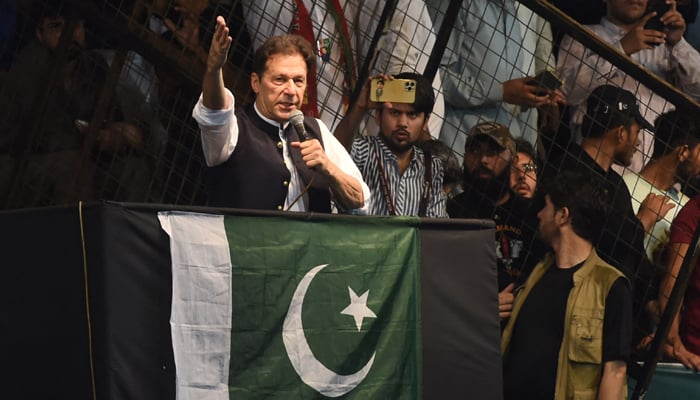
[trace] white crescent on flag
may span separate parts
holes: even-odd
[[[319,272],[329,265],[325,264],[316,266],[305,275],[296,288],[283,324],[283,342],[289,358],[296,372],[305,383],[326,397],[338,397],[346,394],[354,389],[365,379],[371,368],[376,354],[376,350],[363,368],[353,374],[347,375],[340,375],[327,368],[315,357],[305,337],[301,314],[303,302],[310,283]]]

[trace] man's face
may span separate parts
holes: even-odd
[[[267,60],[266,69],[260,77],[255,73],[251,73],[251,85],[256,95],[256,105],[263,116],[281,123],[288,121],[292,111],[300,108],[306,87],[307,66],[303,58],[300,54],[287,55],[283,54],[274,54]]]
[[[637,122],[633,122],[629,129],[622,127],[621,140],[617,146],[615,151],[614,158],[616,162],[624,166],[628,166],[631,164],[632,158],[637,149],[638,142],[638,138],[641,127]]]
[[[37,28],[35,33],[38,41],[51,50],[55,50],[58,46],[66,22],[64,18],[60,16],[56,17],[46,17]],[[81,48],[85,46],[85,28],[83,19],[75,22],[75,28],[73,32],[72,39],[73,44]]]
[[[493,179],[503,174],[510,165],[511,157],[510,151],[501,147],[493,140],[485,135],[479,135],[471,139],[465,150],[464,159],[464,164],[465,170],[472,178],[485,179]]]
[[[428,119],[423,112],[416,112],[412,104],[402,103],[392,103],[393,108],[383,108],[377,115],[377,121],[380,127],[381,136],[387,146],[396,153],[400,153],[410,150],[414,144],[418,142],[422,131],[427,128]]]
[[[532,198],[536,189],[537,181],[537,166],[529,155],[519,151],[514,158],[511,167],[510,187],[516,195],[527,198]]]
[[[554,238],[558,235],[558,224],[557,220],[559,211],[552,203],[549,195],[545,195],[545,206],[541,209],[537,215],[539,221],[538,234],[544,243],[551,246]]]
[[[648,0],[605,0],[607,7],[607,15],[608,19],[615,23],[621,23],[627,25],[636,23],[646,12]]]
[[[700,143],[687,149],[687,158],[680,163],[676,173],[678,181],[685,183],[700,177]]]

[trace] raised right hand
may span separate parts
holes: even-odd
[[[227,56],[233,39],[229,35],[229,29],[226,24],[225,19],[221,16],[217,16],[216,21],[216,26],[209,50],[207,61],[207,72],[214,72],[222,69],[227,60]]]
[[[380,78],[386,81],[389,80],[394,80],[393,76],[383,74],[379,74],[368,79],[363,86],[359,96],[356,103],[357,107],[364,110],[369,109],[379,109],[383,107],[383,104],[387,104],[389,109],[391,107],[391,103],[374,102],[370,100],[371,81],[376,78]]]

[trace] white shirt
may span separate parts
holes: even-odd
[[[638,99],[641,113],[647,121],[653,124],[658,115],[673,109],[673,105],[614,65],[569,36],[565,36],[560,45],[557,71],[564,82],[563,90],[573,110],[571,124],[574,128],[580,126],[585,110],[587,97],[596,87],[606,84],[618,86],[632,92]],[[650,49],[641,50],[631,55],[631,59],[663,79],[675,84],[677,88],[695,99],[700,99],[700,54],[682,38],[673,48],[663,44]],[[625,54],[620,41],[627,32],[603,17],[600,24],[585,26],[591,31],[620,52]],[[653,133],[643,130],[640,134],[638,148],[628,169],[634,172],[639,172],[653,154]],[[621,172],[618,166],[614,166],[617,172]]]
[[[423,73],[428,61],[436,39],[432,21],[424,2],[420,0],[399,0],[391,22],[384,28],[378,45],[375,64],[370,66],[370,76],[380,73],[395,74],[402,72]],[[330,40],[329,55],[325,58],[318,55],[316,59],[318,105],[319,117],[333,131],[344,115],[343,93],[344,69],[341,63],[343,48],[335,22],[324,1],[304,0],[304,4],[309,13],[316,42]],[[241,0],[247,27],[252,39],[254,48],[259,48],[269,37],[289,33],[294,15],[294,0]],[[349,38],[357,71],[362,67],[368,54],[371,41],[378,27],[379,20],[386,2],[374,0],[340,0],[348,30]],[[444,104],[441,87],[441,79],[438,72],[432,82],[436,97],[433,113],[435,117],[429,119],[429,129],[432,136],[437,138],[441,129],[444,112]],[[370,126],[364,132],[378,132],[374,119],[369,118],[364,121]],[[317,43],[312,43],[315,47],[318,51]]]
[[[637,213],[641,204],[649,193],[661,194],[669,197],[675,205],[663,218],[655,224],[650,233],[646,234],[644,243],[647,256],[650,260],[655,261],[659,260],[654,258],[659,246],[668,244],[671,224],[673,220],[687,202],[689,198],[674,188],[664,191],[654,186],[638,174],[634,173],[627,173],[622,176],[631,194],[633,211]]]
[[[230,90],[226,89],[226,94],[231,100],[231,108],[220,110],[209,109],[203,105],[201,95],[193,110],[192,115],[199,125],[201,132],[201,138],[206,164],[210,166],[216,166],[227,161],[235,149],[238,139],[239,129],[234,111],[235,100]],[[366,214],[369,207],[370,191],[357,167],[343,146],[333,135],[322,121],[317,120],[319,124],[324,148],[327,158],[333,162],[343,172],[358,180],[361,184],[364,197],[364,206],[351,212],[358,214]],[[265,121],[277,127],[283,147],[283,159],[291,175],[287,196],[284,207],[288,211],[308,211],[308,197],[305,195],[290,207],[289,206],[299,194],[303,188],[301,180],[289,154],[289,149],[283,133],[286,124],[282,125],[261,115],[255,105],[255,110]]]

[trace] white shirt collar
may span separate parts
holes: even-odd
[[[257,106],[257,102],[254,102],[254,109],[258,116],[266,122],[274,126],[278,127],[279,130],[285,130],[289,122],[285,122],[284,124],[281,124],[277,121],[268,118],[262,115]]]

